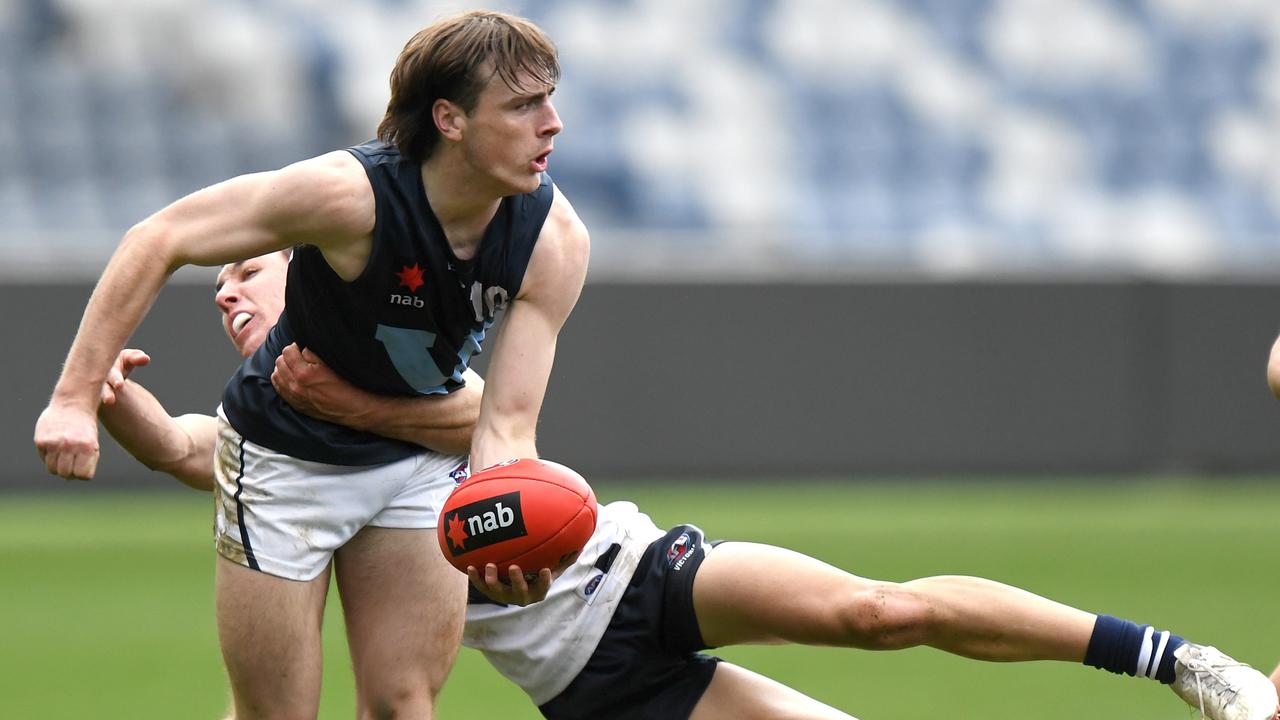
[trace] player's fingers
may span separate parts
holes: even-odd
[[[469,582],[474,589],[496,601],[501,601],[505,599],[500,595],[495,595],[495,591],[493,587],[486,583],[480,572],[473,566],[469,566],[467,571]]]
[[[290,365],[294,365],[303,361],[301,356],[301,352],[296,343],[291,343],[283,349],[279,359]]]
[[[55,466],[53,470],[54,474],[65,479],[72,479],[75,461],[75,455],[70,452],[59,452],[56,457]]]
[[[139,350],[126,350],[124,360],[121,366],[121,382],[128,378],[133,370],[139,367],[145,366],[150,363],[150,357],[145,353]]]
[[[115,403],[116,397],[115,393],[112,388],[108,383],[104,383],[100,395],[100,404],[105,405],[112,405]]]
[[[484,571],[484,580],[486,585],[491,587],[499,583],[497,567],[494,563],[486,563]]]
[[[528,599],[529,603],[538,602],[544,599],[549,591],[550,586],[553,579],[550,569],[544,568],[535,576],[532,584],[528,586]]]
[[[295,377],[292,369],[282,356],[276,360],[274,369],[272,375],[272,383],[277,389],[281,389],[282,385],[291,386],[295,383]]]
[[[63,475],[58,468],[62,463],[63,453],[55,451],[49,453],[45,461],[47,471],[52,475],[63,477]]]
[[[500,578],[499,571],[496,565],[492,563],[486,563],[483,576],[485,593],[490,597],[501,602],[510,604],[514,602],[513,597],[512,589]]]
[[[532,602],[530,595],[530,589],[523,572],[519,566],[515,565],[511,565],[508,569],[508,575],[515,604],[522,605],[526,605]]]
[[[313,352],[309,349],[303,349],[301,352],[301,359],[309,364],[321,364],[322,360]]]
[[[86,480],[92,479],[95,471],[97,459],[97,453],[90,454],[77,454],[74,459],[72,475],[71,479]]]
[[[128,366],[135,368],[148,365],[151,359],[148,354],[143,351],[135,349],[127,349],[125,352]]]

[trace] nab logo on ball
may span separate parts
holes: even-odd
[[[522,511],[520,493],[515,492],[492,497],[460,507],[446,514],[447,531],[445,535],[450,551],[454,557],[505,541],[526,536],[527,532]]]

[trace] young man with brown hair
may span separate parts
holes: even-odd
[[[471,12],[436,21],[408,42],[392,73],[392,98],[377,141],[300,162],[276,171],[238,177],[184,197],[128,231],[91,298],[49,405],[36,423],[35,442],[50,472],[69,479],[91,479],[99,456],[95,415],[107,372],[171,272],[185,264],[216,266],[295,246],[282,318],[228,384],[221,409],[216,454],[217,616],[237,717],[315,717],[320,687],[320,627],[329,563],[338,547],[346,549],[353,574],[344,602],[362,716],[429,716],[457,649],[465,603],[465,582],[434,549],[436,516],[463,459],[313,418],[284,403],[269,382],[276,358],[295,342],[364,392],[405,397],[447,394],[462,387],[467,364],[504,308],[469,458],[479,468],[510,457],[536,457],[534,434],[560,329],[582,290],[589,250],[588,232],[544,171],[561,124],[550,98],[560,73],[555,49],[542,31],[525,20],[493,12]],[[517,568],[499,593],[506,602],[530,603],[546,595],[551,571],[543,568],[531,585]],[[234,335],[255,331],[255,317],[231,320]]]

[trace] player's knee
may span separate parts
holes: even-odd
[[[432,718],[434,694],[429,688],[404,686],[399,688],[382,690],[361,702],[362,707],[359,715],[361,720],[402,720],[406,718]]]
[[[933,625],[933,612],[927,601],[911,589],[892,583],[882,583],[852,593],[840,607],[840,623],[849,644],[863,649],[888,650],[911,647],[925,643]]]

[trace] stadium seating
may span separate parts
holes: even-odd
[[[551,170],[593,230],[601,274],[670,269],[696,251],[702,267],[770,267],[780,272],[908,270],[949,273],[1075,271],[1174,274],[1259,271],[1280,263],[1280,4],[1264,0],[1201,3],[1159,0],[831,0],[672,3],[659,0],[526,0],[498,4],[543,23],[560,45],[566,74],[556,101],[567,126]],[[332,0],[194,0],[179,5],[148,0],[15,0],[0,7],[0,268],[15,276],[46,263],[96,272],[125,228],[177,196],[233,174],[272,167],[370,137],[386,101],[386,74],[409,31],[443,12],[442,4],[413,0],[349,3]],[[649,261],[636,264],[638,237]]]

